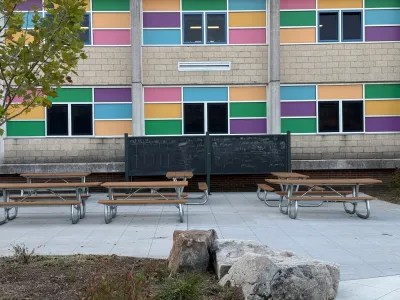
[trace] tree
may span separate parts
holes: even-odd
[[[0,126],[21,114],[28,112],[33,108],[39,106],[50,107],[52,102],[49,98],[57,96],[57,89],[67,81],[71,81],[69,74],[76,74],[75,70],[80,59],[87,59],[83,49],[84,44],[79,35],[84,31],[81,27],[84,17],[86,4],[84,0],[43,0],[44,15],[40,12],[41,8],[34,7],[27,14],[16,11],[18,6],[27,0],[0,0]],[[29,28],[25,24],[27,19],[30,23]],[[0,127],[0,136],[4,133]]]

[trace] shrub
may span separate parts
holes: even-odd
[[[28,248],[28,247],[25,246],[25,244],[18,244],[16,245],[12,245],[13,254],[12,256],[15,261],[22,264],[27,264],[30,262],[31,258],[34,253],[34,249],[33,248],[30,252]]]

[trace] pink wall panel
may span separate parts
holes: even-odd
[[[280,5],[282,10],[283,9],[315,9],[316,7],[316,0],[281,0]]]
[[[94,29],[93,32],[93,44],[96,45],[130,45],[131,41],[131,34],[130,30],[98,30]]]
[[[181,88],[177,87],[163,87],[161,88],[155,87],[153,88],[144,88],[144,101],[147,102],[181,102]]]
[[[266,29],[230,29],[229,32],[229,43],[232,44],[266,44]]]

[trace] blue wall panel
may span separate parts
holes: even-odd
[[[228,101],[228,88],[226,87],[184,87],[183,90],[183,101],[186,102],[197,101],[201,102],[210,101]]]
[[[94,115],[95,119],[132,119],[132,105],[130,104],[95,104],[95,111]]]
[[[177,45],[181,44],[181,33],[180,29],[144,29],[143,32],[143,44],[146,45]]]
[[[383,10],[366,10],[365,15],[365,24],[368,25],[379,25],[383,24],[388,25],[399,25],[400,23],[400,9],[395,10],[393,9],[385,9]]]
[[[312,100],[316,99],[316,90],[315,86],[281,86],[280,93],[281,91],[281,100]]]
[[[228,6],[230,10],[265,10],[266,8],[266,1],[264,0],[229,0],[228,2]]]

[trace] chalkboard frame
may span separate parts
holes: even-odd
[[[145,139],[149,141],[153,139],[155,143],[159,140],[164,139],[162,140],[170,139],[186,141],[193,139],[203,138],[204,142],[204,162],[205,166],[204,168],[205,172],[194,171],[195,175],[206,175],[208,184],[210,188],[210,175],[246,174],[265,174],[271,171],[271,169],[266,169],[262,171],[244,172],[239,169],[227,172],[213,172],[212,163],[213,156],[212,145],[212,140],[220,137],[226,139],[234,139],[247,138],[258,139],[261,141],[266,138],[270,140],[276,136],[280,142],[284,144],[281,155],[285,157],[284,162],[279,169],[279,171],[284,171],[291,172],[291,136],[289,131],[285,134],[271,135],[211,135],[207,134],[202,136],[152,136],[130,137],[125,133],[125,177],[127,181],[133,176],[148,176],[163,175],[165,170],[157,172],[145,172],[135,171],[130,168],[133,155],[130,150],[129,146],[133,142]],[[190,170],[190,168],[186,168],[186,170]],[[199,155],[203,155],[201,152]],[[276,169],[272,171],[278,171]]]

